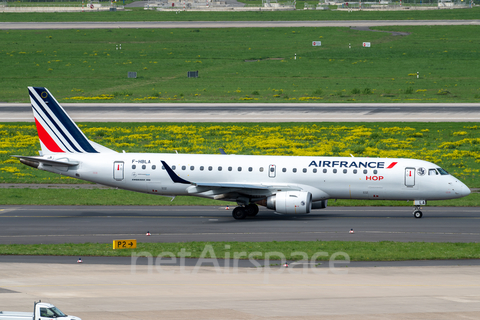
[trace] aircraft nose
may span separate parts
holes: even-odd
[[[459,181],[457,182],[460,184],[460,188],[459,188],[458,192],[462,198],[463,197],[468,196],[471,192],[470,188],[463,183]]]
[[[470,188],[464,184],[462,182],[462,186],[461,190],[462,196],[468,196],[471,192]]]

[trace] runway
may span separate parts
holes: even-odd
[[[290,215],[278,215],[267,209],[262,209],[257,217],[244,220],[234,220],[231,216],[231,210],[225,210],[225,207],[188,207],[100,206],[0,206],[1,244],[78,243],[92,242],[111,243],[115,239],[136,239],[140,242],[236,241],[313,241],[317,240],[372,241],[385,241],[466,242],[478,242],[480,238],[479,222],[480,218],[480,211],[478,207],[471,208],[427,207],[423,209],[424,216],[421,220],[413,218],[411,207],[330,207],[324,210],[315,210],[313,214],[300,216]],[[353,227],[355,234],[348,234]],[[148,230],[152,235],[146,236]]]
[[[286,103],[282,104],[268,103],[151,103],[147,104],[125,103],[62,103],[63,107],[75,121],[88,122],[372,122],[387,121],[410,122],[480,122],[480,103],[395,103],[391,104],[365,103],[350,104],[346,103]],[[22,121],[33,122],[33,116],[30,104],[26,103],[0,103],[1,122],[15,122]]]
[[[138,28],[244,28],[261,27],[265,28],[284,27],[352,27],[395,26],[429,26],[452,25],[480,25],[480,20],[476,19],[472,20],[339,20],[323,21],[319,20],[313,21],[158,21],[136,22],[127,21],[117,22],[94,22],[90,21],[86,22],[0,22],[0,30],[31,30],[54,29],[104,29],[119,28],[123,29]]]

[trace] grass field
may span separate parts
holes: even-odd
[[[386,27],[376,29],[410,32],[409,36],[393,36],[388,33],[353,30],[348,28],[292,28],[200,29],[33,30],[0,31],[2,66],[0,101],[11,102],[28,102],[27,86],[46,86],[62,102],[164,102],[338,102],[480,102],[479,70],[480,64],[478,44],[480,40],[480,26],[436,26],[432,27]],[[187,78],[187,72],[199,70],[199,78]],[[127,79],[128,71],[137,71],[138,79]],[[361,47],[364,40],[373,43],[371,48]],[[322,41],[322,47],[312,47],[312,41]],[[120,43],[123,50],[115,50]]]
[[[86,123],[79,126],[91,140],[118,151],[141,152],[172,153],[176,150],[181,153],[195,153],[214,154],[219,153],[218,148],[224,148],[227,153],[234,154],[309,156],[357,156],[422,159],[436,163],[463,181],[471,188],[480,188],[480,126],[470,123],[344,123],[337,124],[307,123],[268,123],[254,124],[202,123],[190,124],[152,123],[147,125],[135,123]],[[36,155],[40,147],[35,126],[29,123],[9,123],[0,125],[0,183],[78,183],[78,180],[45,172],[20,164],[18,160],[10,155]]]
[[[141,8],[128,8],[132,11],[102,12],[70,13],[1,13],[1,21],[10,22],[41,22],[86,21],[271,21],[322,20],[425,20],[466,19],[478,19],[480,8],[447,10],[411,11],[390,11],[378,12],[362,11],[358,12],[332,11],[300,10],[283,12],[179,12],[178,15],[175,11],[169,12],[146,11]],[[297,1],[297,9],[303,9],[305,1],[301,1]],[[309,4],[316,4],[319,2],[311,1],[306,1]],[[248,4],[251,1],[241,1]]]
[[[280,252],[289,260],[299,260],[303,258],[291,254],[295,252],[305,252],[310,260],[316,252],[327,252],[329,256],[319,256],[317,260],[328,260],[331,254],[338,252],[346,252],[350,257],[351,261],[392,261],[415,260],[458,259],[480,259],[480,251],[478,243],[439,243],[411,242],[405,243],[384,241],[380,242],[336,241],[274,241],[272,242],[196,242],[174,243],[138,243],[134,252],[149,252],[154,258],[163,253],[170,252],[178,257],[181,249],[191,253],[190,257],[200,257],[206,245],[211,245],[217,258],[225,258],[227,252],[229,257],[234,258],[237,253],[237,258],[241,258],[238,253],[244,253],[243,259],[253,252],[261,252],[256,258],[263,259],[265,252]],[[33,245],[0,245],[0,255],[63,255],[83,257],[88,256],[131,256],[133,250],[112,250],[112,244],[87,243],[85,244]],[[206,258],[211,258],[207,254]]]

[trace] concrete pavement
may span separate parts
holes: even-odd
[[[61,103],[64,108],[74,121],[103,122],[265,122],[381,122],[385,121],[412,122],[480,122],[480,103],[393,103],[389,104],[373,103],[240,103],[89,103]],[[0,113],[2,117],[1,122],[34,121],[31,106],[26,103],[0,103]]]
[[[138,266],[133,274],[130,266],[75,264],[33,264],[1,263],[0,271],[0,305],[2,310],[31,311],[34,299],[53,303],[65,313],[78,316],[85,320],[158,319],[355,319],[480,319],[480,267],[429,267],[326,269],[288,269],[277,267],[256,269],[250,268],[241,268],[237,270],[209,267],[193,268],[187,267],[182,271],[177,267],[163,267],[150,273],[147,266]]]

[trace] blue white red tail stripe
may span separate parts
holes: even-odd
[[[55,153],[56,152],[79,153],[98,153],[89,141],[47,89],[42,87],[29,87],[30,98],[33,110],[38,132],[42,145],[42,149],[46,148],[45,152]]]

